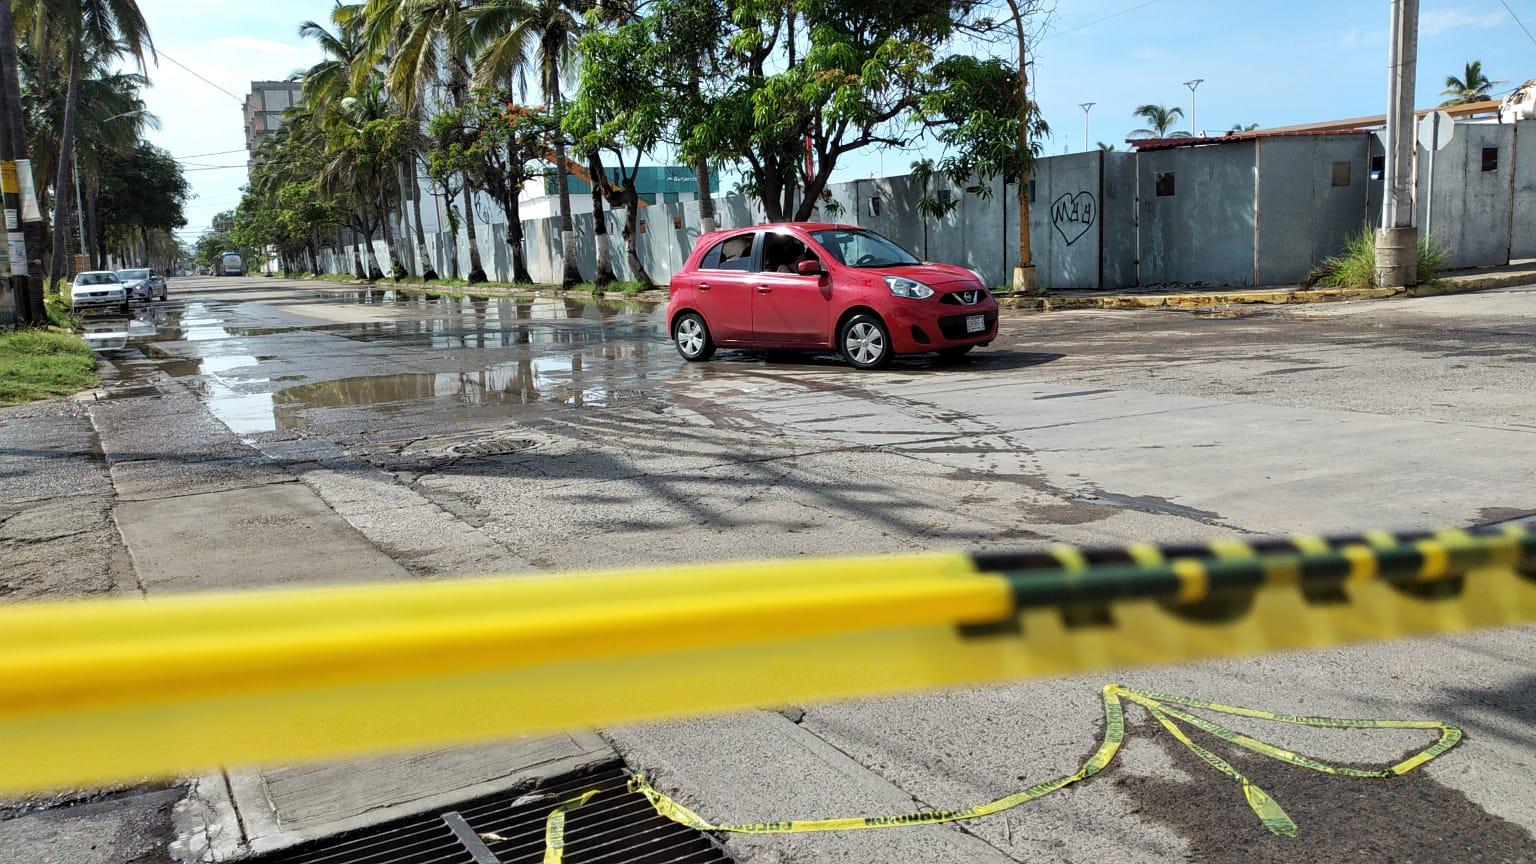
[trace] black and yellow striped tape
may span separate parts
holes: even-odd
[[[930,554],[694,566],[426,583],[26,604],[0,608],[0,794],[191,771],[213,766],[323,758],[791,702],[1259,653],[1536,621],[1536,533],[1514,526],[1488,531],[1213,544],[1206,547],[1063,550],[1011,555]]]

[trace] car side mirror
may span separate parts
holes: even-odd
[[[816,276],[822,275],[824,271],[819,261],[814,259],[800,260],[795,267],[799,275]]]

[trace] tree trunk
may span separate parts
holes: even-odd
[[[576,257],[574,224],[571,215],[571,203],[567,167],[565,139],[558,129],[554,136],[557,167],[557,184],[560,207],[560,222],[561,252],[563,263],[561,288],[570,288],[582,281]],[[545,92],[552,95],[551,102],[555,105],[557,122],[563,112],[558,80],[546,80]]]
[[[71,155],[74,144],[74,129],[77,113],[79,93],[79,35],[72,36],[68,52],[68,82],[66,92],[64,114],[61,126],[54,194],[54,237],[49,276],[54,279],[64,278],[67,274],[68,223],[71,216],[69,202]]]
[[[611,250],[609,246],[602,184],[604,176],[600,158],[598,151],[594,150],[588,153],[589,170],[592,180],[591,187],[594,227],[595,267],[594,285],[599,291],[616,280],[611,261]]]
[[[625,244],[627,262],[632,274],[632,279],[641,283],[644,290],[654,287],[654,283],[646,271],[638,255],[638,229],[641,223],[638,191],[632,175],[623,179],[623,191],[626,208],[626,219],[622,234]]]
[[[85,203],[86,207],[86,246],[90,257],[89,267],[94,270],[104,269],[105,265],[98,251],[98,206],[100,195],[98,181],[92,180],[87,186]]]
[[[342,243],[343,236],[342,229],[338,226],[337,233],[338,250],[349,248],[352,256],[355,276],[361,280],[366,280],[367,276],[358,246],[355,242],[351,243]],[[349,232],[355,230],[349,226]],[[353,239],[355,240],[355,233]]]
[[[305,246],[309,261],[309,268],[312,276],[317,277],[320,275],[318,252],[315,233],[311,231],[306,235]]]
[[[478,244],[473,200],[474,188],[470,179],[466,174],[463,179],[463,187],[462,191],[465,208],[466,235],[469,248],[470,267],[467,280],[471,285],[487,281]]]
[[[507,242],[511,252],[512,279],[515,283],[527,284],[533,281],[527,267],[524,245],[524,235],[520,219],[519,202],[521,187],[509,183],[507,195],[503,203],[504,211],[507,221]]]
[[[701,228],[701,232],[706,234],[718,230],[714,204],[711,192],[711,188],[709,165],[707,158],[701,157],[695,160],[694,168],[696,179],[697,195]]]
[[[381,201],[381,223],[388,254],[390,270],[389,275],[398,283],[405,274],[399,258],[393,229],[391,225],[387,206]]]
[[[414,175],[414,162],[413,160],[407,172],[410,176],[409,181],[412,185],[412,193],[411,200],[419,270],[424,281],[439,279],[434,263],[428,255],[422,218],[420,188]]]
[[[368,267],[368,280],[371,282],[383,280],[384,275],[378,264],[377,256],[374,245],[374,236],[377,230],[377,221],[367,219],[367,214],[365,209],[365,238],[366,260]]]
[[[25,131],[24,108],[20,94],[17,53],[12,6],[6,2],[0,10],[0,85],[3,89],[5,117],[3,121],[10,152],[9,158],[28,161],[30,157]],[[26,249],[25,274],[13,276],[11,283],[18,299],[17,310],[22,320],[39,323],[47,320],[44,304],[44,287],[41,262],[43,224],[37,221],[22,223]],[[12,262],[13,273],[24,268],[17,262]]]
[[[395,177],[400,201],[402,205],[398,211],[400,220],[399,225],[400,230],[399,240],[408,240],[410,227],[408,215],[403,203],[410,199],[411,191],[407,186],[407,166],[403,160],[395,164]],[[404,268],[407,274],[412,275],[420,269],[421,260],[418,247],[412,247],[410,264]]]

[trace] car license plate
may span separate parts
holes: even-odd
[[[974,315],[966,317],[966,332],[973,333],[981,332],[985,330],[985,320],[983,315]]]

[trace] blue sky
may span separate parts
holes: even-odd
[[[1198,91],[1198,120],[1202,129],[1218,133],[1237,123],[1275,125],[1381,113],[1385,100],[1388,0],[1060,0],[1036,52],[1036,94],[1054,134],[1044,147],[1049,154],[1083,149],[1083,115],[1077,104],[1092,101],[1090,136],[1093,141],[1119,142],[1138,125],[1129,112],[1137,105],[1151,101],[1180,106],[1189,114],[1189,92],[1180,82],[1204,77]],[[156,43],[164,54],[241,97],[254,79],[282,78],[319,58],[315,49],[298,38],[297,27],[305,18],[325,19],[331,4],[317,0],[202,0],[140,0]],[[189,206],[187,237],[195,237],[217,212],[234,207],[245,181],[241,103],[162,57],[146,100],[163,125],[151,138],[184,160],[197,197]],[[1481,58],[1487,74],[1511,87],[1536,75],[1536,49],[1498,0],[1421,0],[1418,106],[1435,104],[1446,74],[1460,74],[1464,61]],[[919,153],[873,151],[844,157],[833,180],[902,172]],[[1536,0],[1508,0],[1517,15],[1536,33]]]

